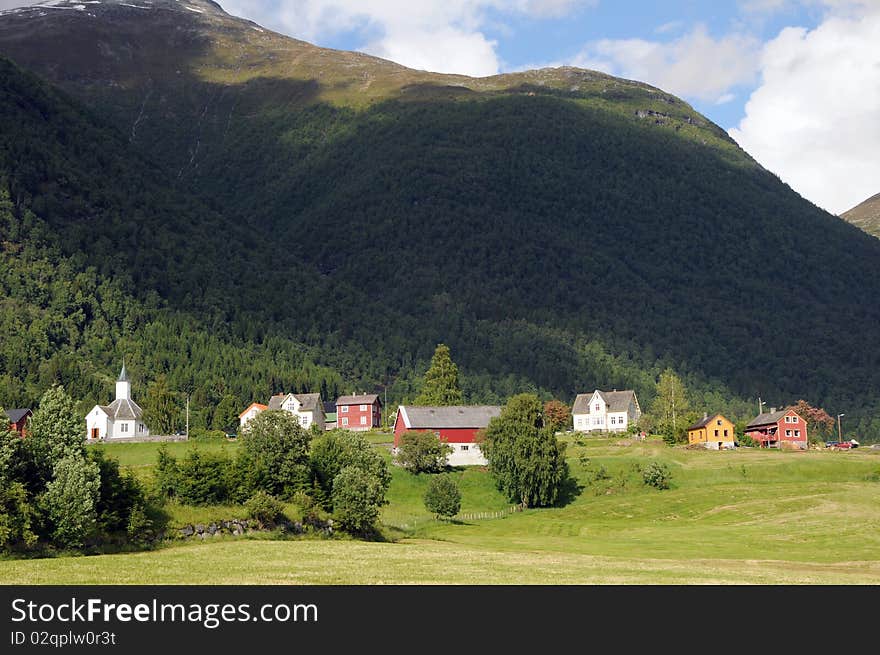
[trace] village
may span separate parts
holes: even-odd
[[[442,405],[433,406],[401,404],[390,418],[395,452],[405,432],[430,432],[449,447],[447,466],[484,466],[488,463],[480,448],[479,435],[503,409],[497,405]],[[359,393],[340,396],[334,401],[324,401],[319,393],[276,393],[264,403],[253,402],[238,415],[239,431],[244,430],[248,423],[265,411],[283,411],[295,416],[302,429],[342,430],[364,432],[383,429],[384,405],[378,393]],[[591,393],[578,393],[570,410],[569,432],[578,434],[609,435],[629,433],[642,440],[647,435],[638,425],[643,413],[634,390],[596,390]],[[124,363],[115,385],[115,399],[107,405],[95,405],[85,418],[85,439],[87,443],[183,440],[189,435],[152,435],[143,418],[143,410],[132,397],[131,382]],[[750,442],[761,448],[804,450],[809,448],[807,421],[792,408],[771,408],[748,421],[744,433]],[[702,419],[686,428],[688,445],[719,451],[739,447],[734,423],[722,414],[705,412]],[[34,414],[30,408],[5,409],[10,430],[24,437],[27,433],[27,420]],[[856,439],[827,442],[826,448],[849,449],[860,446]]]

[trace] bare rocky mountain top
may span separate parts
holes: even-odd
[[[855,207],[840,215],[843,219],[858,227],[868,233],[880,238],[880,193],[866,200]]]

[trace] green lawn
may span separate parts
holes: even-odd
[[[582,489],[565,507],[505,513],[510,503],[496,491],[489,473],[476,468],[454,471],[463,493],[463,513],[498,517],[439,522],[425,512],[421,499],[429,479],[392,467],[393,481],[381,519],[387,542],[367,543],[349,540],[292,539],[284,541],[245,537],[224,537],[172,546],[148,553],[0,562],[0,583],[286,583],[362,584],[385,583],[549,583],[809,583],[880,584],[880,454],[876,451],[787,453],[747,449],[722,453],[669,448],[658,442],[630,444],[616,439],[592,439],[568,445],[569,464]],[[672,489],[661,491],[643,486],[637,467],[656,459],[672,470]],[[129,465],[147,467],[146,454],[129,450],[117,456]],[[179,512],[211,512],[178,507]],[[602,466],[606,476],[595,475]]]

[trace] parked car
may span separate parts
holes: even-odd
[[[828,448],[833,448],[838,445],[839,441],[828,441],[826,442],[825,443],[825,447]]]

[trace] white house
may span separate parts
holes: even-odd
[[[302,394],[284,393],[273,396],[269,401],[267,409],[288,411],[298,417],[301,426],[306,430],[316,423],[324,429],[325,421],[323,406],[319,393]]]
[[[124,362],[119,377],[116,383],[116,398],[110,405],[104,406],[97,405],[86,415],[87,431],[87,439],[90,441],[149,436],[149,431],[142,420],[142,409],[131,398],[131,384],[127,377]]]
[[[261,404],[254,402],[249,407],[239,414],[240,426],[243,428],[248,422],[267,409],[266,405]]]
[[[637,421],[642,414],[634,390],[616,391],[604,391],[596,390],[591,394],[578,394],[572,408],[573,426],[575,431],[584,432],[598,431],[615,432],[626,431],[629,425]]]

